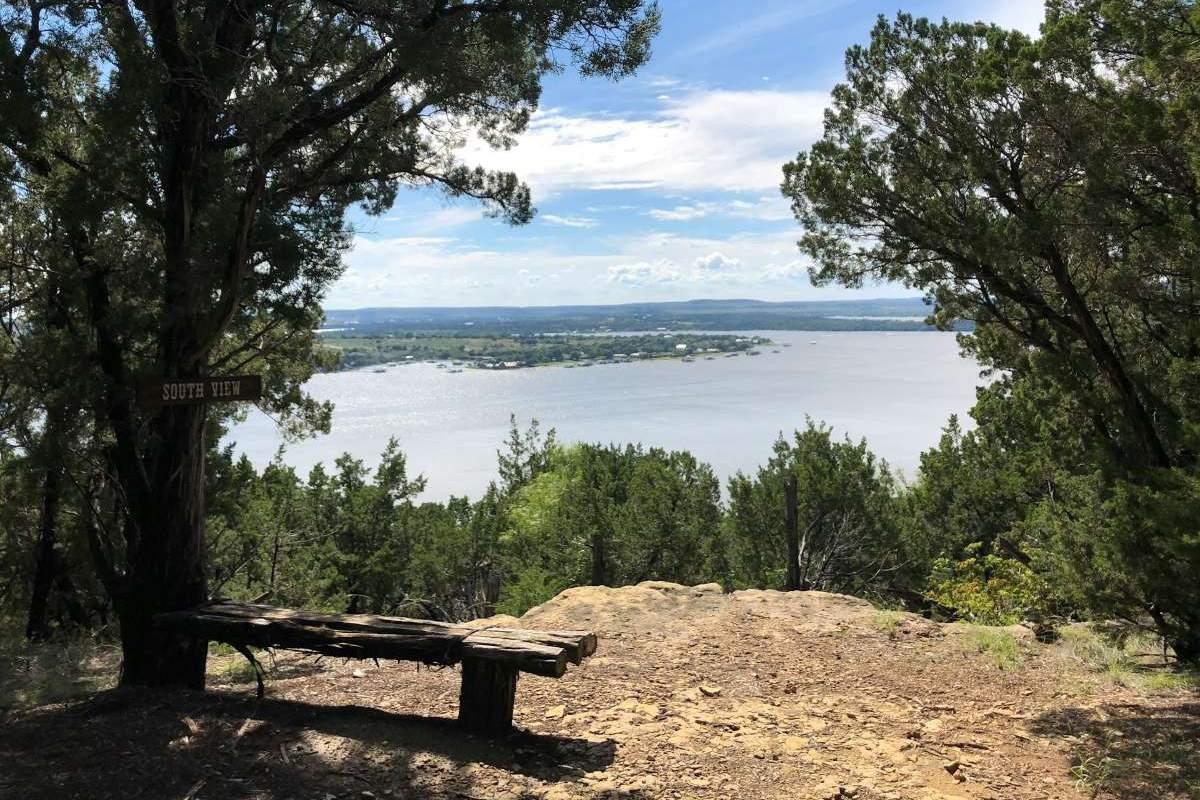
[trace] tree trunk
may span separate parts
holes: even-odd
[[[48,414],[42,445],[44,469],[38,543],[36,549],[34,578],[26,628],[26,637],[32,641],[45,639],[49,635],[48,620],[49,597],[61,562],[57,552],[57,520],[62,476],[61,449],[59,445],[61,408],[52,408]]]
[[[1193,623],[1190,627],[1172,637],[1170,643],[1179,663],[1191,666],[1200,666],[1200,623]]]
[[[604,536],[602,531],[595,529],[591,538],[591,584],[597,586],[607,585],[608,579],[608,571],[606,559]]]
[[[788,558],[785,589],[791,591],[799,590],[801,586],[798,511],[798,498],[797,481],[795,475],[788,475],[785,479],[785,530]]]
[[[1067,265],[1067,261],[1055,246],[1047,246],[1046,253],[1052,274],[1080,331],[1081,337],[1090,354],[1120,399],[1126,416],[1141,442],[1149,465],[1167,468],[1173,466],[1173,460],[1158,430],[1154,416],[1144,403],[1141,393],[1123,362],[1105,336],[1087,304],[1075,285]]]
[[[32,641],[46,638],[49,634],[48,621],[49,599],[61,561],[57,551],[57,521],[64,464],[64,440],[67,411],[61,396],[55,397],[53,392],[46,390],[54,398],[48,403],[40,450],[43,473],[39,536],[35,554],[35,570],[26,629],[26,637]],[[46,305],[47,326],[56,333],[66,327],[66,312],[61,296],[61,278],[56,274],[52,274],[47,286]]]
[[[204,568],[204,475],[205,459],[204,434],[206,411],[202,404],[163,409],[157,428],[158,440],[147,450],[157,455],[156,462],[150,465],[148,496],[130,510],[136,550],[132,556],[126,591],[119,604],[123,653],[121,685],[180,686],[196,689],[204,688],[207,641],[153,626],[152,617],[156,613],[183,610],[207,601]]]

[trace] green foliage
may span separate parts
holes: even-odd
[[[1117,617],[1137,621],[1148,618],[1183,660],[1192,660],[1200,650],[1200,616],[1200,535],[1195,522],[1200,503],[1200,477],[1186,470],[1157,471],[1145,482],[1106,479],[1099,474],[1075,476],[1062,482],[1059,503],[1044,502],[1032,511],[1027,526],[1046,538],[1052,553],[1046,572],[1077,606],[1093,610],[1100,617]]]
[[[509,526],[503,537],[505,558],[514,573],[530,563],[566,584],[618,585],[653,579],[693,584],[705,576],[716,547],[720,516],[718,484],[709,466],[697,462],[691,454],[630,446],[577,445],[552,451],[548,468],[517,492],[508,513]]]
[[[740,473],[729,481],[729,508],[724,530],[733,585],[782,588],[786,581],[789,556],[785,530],[787,498],[785,483],[794,479],[796,486],[799,588],[879,596],[888,587],[905,562],[896,517],[895,484],[886,466],[868,450],[865,442],[835,441],[829,428],[809,421],[805,430],[796,431],[790,441],[781,437],[775,444],[772,458],[753,479]]]
[[[1200,351],[1194,346],[1200,314],[1200,229],[1195,224],[1196,197],[1200,196],[1200,124],[1193,5],[1172,0],[1063,0],[1050,4],[1040,39],[981,23],[933,22],[903,14],[875,26],[869,43],[848,50],[846,80],[834,90],[822,138],[785,168],[784,190],[805,230],[800,246],[814,261],[813,280],[857,286],[883,278],[921,289],[937,304],[933,319],[945,327],[964,318],[976,324],[960,341],[997,379],[978,395],[976,436],[948,430],[948,439],[923,462],[908,539],[920,556],[962,561],[962,547],[979,542],[984,577],[997,565],[988,556],[1011,558],[1032,569],[1054,590],[1041,612],[1065,610],[1152,620],[1183,660],[1200,660],[1195,519],[1200,513],[1195,487],[1200,446]]]
[[[516,575],[515,579],[505,584],[501,591],[500,600],[496,610],[500,613],[519,617],[531,608],[546,602],[568,586],[563,581],[538,567],[529,567]]]
[[[960,618],[986,625],[1009,625],[1028,618],[1030,610],[1036,607],[1040,597],[1039,579],[1032,569],[1017,561],[990,554],[979,557],[980,543],[975,543],[967,547],[968,557],[955,561],[944,557],[934,560],[928,596],[939,605],[953,610]]]

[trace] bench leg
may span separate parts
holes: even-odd
[[[503,734],[511,731],[518,671],[515,666],[498,662],[467,658],[462,661],[462,679],[460,692],[459,721],[467,729],[477,732],[491,734]]]

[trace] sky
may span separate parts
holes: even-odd
[[[918,16],[991,21],[1035,35],[1043,17],[1042,0],[741,0],[660,0],[662,27],[648,65],[626,80],[584,79],[570,71],[546,79],[541,106],[514,148],[496,152],[481,144],[467,144],[460,156],[469,163],[514,171],[531,186],[538,214],[531,224],[516,227],[485,217],[474,200],[450,201],[432,189],[403,190],[391,211],[379,217],[351,214],[356,233],[346,272],[327,296],[326,307],[534,305],[614,303],[705,298],[811,300],[912,295],[904,286],[878,285],[856,290],[810,286],[806,261],[795,247],[801,231],[779,189],[782,165],[818,138],[831,88],[842,78],[845,48],[865,41],[876,18],[903,10]]]

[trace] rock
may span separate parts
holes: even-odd
[[[550,719],[561,719],[565,716],[566,710],[565,705],[557,705],[547,709],[545,713],[545,718]]]
[[[782,747],[784,751],[793,753],[800,752],[807,750],[810,744],[809,739],[804,737],[792,736],[785,736],[782,742]]]
[[[360,669],[354,669],[351,674],[355,678],[365,678],[367,673],[364,670]]]
[[[943,764],[943,767],[949,774],[954,775],[958,772],[961,766],[960,762],[956,760]]]
[[[722,691],[721,687],[710,685],[702,684],[699,688],[702,694],[708,697],[718,697],[721,695]]]

